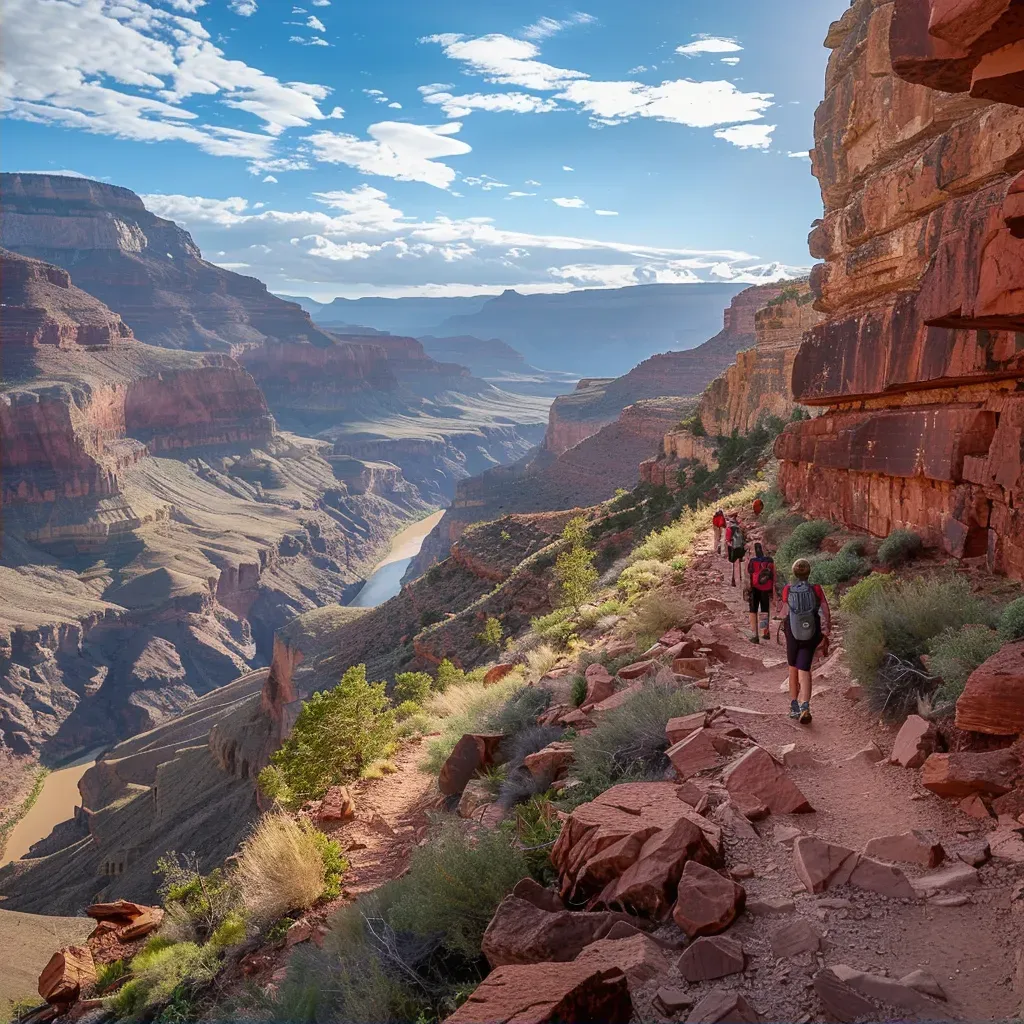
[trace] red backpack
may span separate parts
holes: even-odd
[[[775,581],[775,566],[772,559],[766,557],[752,559],[752,584],[755,589],[765,591],[770,591],[774,589]]]

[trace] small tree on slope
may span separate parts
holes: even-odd
[[[559,554],[556,561],[554,572],[561,585],[563,603],[571,607],[578,615],[582,606],[590,596],[599,574],[592,565],[596,553],[586,547],[587,531],[587,523],[583,517],[575,517],[566,524],[561,537],[568,542],[568,547]]]

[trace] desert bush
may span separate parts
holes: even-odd
[[[841,598],[840,610],[844,613],[853,614],[860,614],[875,592],[880,589],[892,584],[894,580],[891,575],[880,573],[872,573],[849,588]]]
[[[868,572],[871,566],[870,562],[859,554],[863,549],[863,541],[851,541],[832,557],[817,559],[813,562],[810,583],[826,586],[833,586]]]
[[[306,821],[300,824],[286,814],[270,813],[261,817],[241,846],[236,865],[235,875],[248,916],[258,925],[266,924],[288,911],[308,908],[329,890],[337,894],[340,873],[348,866],[341,857],[340,848]]]
[[[659,586],[672,572],[671,566],[660,560],[647,558],[636,561],[623,570],[618,578],[617,587],[627,600],[633,599]]]
[[[172,999],[182,986],[199,986],[209,982],[217,973],[220,963],[216,950],[189,942],[179,942],[168,944],[149,944],[132,959],[130,969],[132,977],[111,999],[109,1008],[117,1018],[141,1018],[150,1014],[154,1008]]]
[[[937,707],[944,704],[953,705],[962,692],[970,673],[1000,649],[1002,640],[998,632],[985,625],[968,624],[956,629],[950,626],[929,642],[930,659],[929,672],[942,681],[934,696],[933,702]]]
[[[574,741],[575,760],[572,774],[583,783],[571,790],[573,803],[580,803],[593,798],[616,783],[660,776],[669,764],[664,753],[667,747],[665,728],[671,718],[699,711],[701,700],[693,691],[653,682],[647,684],[628,699],[622,706],[607,713],[595,728],[580,734]]]
[[[439,936],[445,947],[468,958],[479,957],[482,936],[499,903],[528,871],[524,857],[500,831],[483,831],[471,837],[454,823],[446,824],[425,846],[414,849],[408,871],[403,877],[386,885],[382,901],[388,908],[386,917],[393,928],[423,936]]]
[[[323,795],[330,786],[358,778],[365,768],[388,753],[394,744],[395,716],[385,692],[385,683],[367,682],[365,664],[349,667],[334,690],[315,693],[302,706],[290,736],[271,759],[282,775],[295,800],[315,799]]]
[[[297,801],[289,786],[281,769],[274,765],[269,763],[258,773],[257,780],[258,788],[265,797],[273,803],[278,803],[285,807],[290,807],[302,801]]]
[[[692,602],[683,594],[669,589],[658,589],[649,593],[635,603],[630,623],[638,635],[659,637],[667,630],[676,626],[687,627],[694,622],[694,610]]]
[[[549,689],[534,687],[523,687],[510,695],[503,704],[493,709],[486,718],[485,727],[490,732],[513,736],[536,725],[536,719],[550,704],[553,695]]]
[[[764,506],[761,516],[761,521],[766,524],[773,523],[790,513],[781,491],[777,486],[773,485],[766,490],[762,496]]]
[[[469,683],[432,696],[427,707],[428,717],[424,731],[440,733],[437,737],[429,739],[426,744],[426,753],[420,768],[428,773],[436,775],[463,734],[485,731],[487,720],[492,713],[505,704],[511,695],[524,686],[523,675],[517,672],[507,676],[496,684],[486,687],[481,683]]]
[[[895,529],[881,543],[878,550],[878,559],[880,563],[889,567],[896,567],[917,556],[923,548],[922,538],[915,532],[907,529]]]
[[[781,571],[788,576],[792,562],[801,557],[807,557],[818,552],[824,537],[836,530],[835,525],[826,520],[812,520],[799,523],[779,548],[775,559]]]
[[[583,609],[578,620],[578,628],[583,629],[590,629],[597,625],[601,620],[611,616],[621,615],[626,609],[624,602],[613,598]]]
[[[530,625],[531,630],[543,640],[560,648],[564,648],[577,629],[577,625],[573,617],[572,609],[568,607],[561,607],[546,615],[533,618]]]
[[[500,827],[523,853],[530,875],[543,885],[548,885],[558,877],[551,862],[550,853],[561,832],[562,822],[552,801],[543,795],[534,795],[516,807],[515,813],[504,821]]]
[[[97,965],[96,970],[97,978],[95,986],[95,992],[102,994],[123,978],[130,974],[129,964],[122,958],[111,962]]]
[[[157,860],[155,874],[161,878],[158,891],[168,916],[164,931],[179,941],[206,942],[229,917],[237,911],[240,901],[240,893],[231,876],[219,867],[204,876],[199,870],[198,859],[194,853],[180,854],[171,850]]]
[[[463,685],[466,681],[466,675],[464,671],[456,666],[450,659],[446,658],[439,663],[435,672],[434,689],[439,692],[444,692],[450,687]]]
[[[1007,604],[999,617],[998,627],[1000,638],[1006,643],[1024,639],[1024,596]]]
[[[587,680],[583,674],[576,673],[571,676],[570,687],[570,701],[574,707],[579,707],[583,702],[586,696],[587,690]]]
[[[496,649],[500,648],[504,634],[503,628],[500,621],[496,617],[490,616],[485,621],[484,628],[476,637],[477,641],[486,648],[491,649]]]
[[[247,939],[247,930],[245,917],[236,910],[228,913],[209,938],[209,945],[216,949],[226,949],[240,944]]]
[[[970,584],[964,577],[952,575],[920,578],[888,584],[874,584],[849,618],[844,640],[853,674],[865,686],[872,709],[895,717],[914,708],[917,700],[934,685],[919,659],[928,652],[930,641],[947,629],[958,630],[966,624],[993,625],[994,609],[971,593]]]
[[[392,699],[396,706],[409,702],[422,706],[432,692],[434,681],[427,672],[405,672],[396,674],[395,683],[392,694]]]
[[[560,655],[548,645],[544,644],[528,652],[526,658],[527,675],[533,680],[541,678],[557,665]]]

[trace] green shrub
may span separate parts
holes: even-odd
[[[232,910],[224,919],[211,935],[208,944],[217,949],[226,949],[240,944],[245,941],[247,933],[245,920],[242,914]]]
[[[587,681],[584,675],[576,673],[571,678],[570,701],[574,707],[579,707],[583,702],[586,696],[587,690]]]
[[[617,587],[625,596],[627,600],[635,598],[642,594],[657,588],[673,571],[670,566],[663,561],[648,558],[636,561],[622,571],[618,579]]]
[[[129,966],[123,958],[111,962],[97,965],[96,971],[97,977],[95,991],[99,994],[104,993],[122,978],[126,977],[130,972]]]
[[[599,574],[593,566],[595,554],[586,544],[588,529],[586,518],[579,516],[569,520],[562,533],[562,537],[569,546],[558,554],[555,564],[554,575],[560,584],[562,601],[578,614],[582,606],[588,599],[598,579]]]
[[[896,529],[890,533],[880,545],[878,551],[878,559],[880,563],[889,567],[896,567],[917,556],[923,548],[923,540],[917,533],[907,529]]]
[[[871,599],[873,594],[880,589],[892,584],[894,580],[891,575],[879,573],[872,573],[848,589],[842,597],[840,606],[840,610],[844,613],[853,614],[860,614]]]
[[[630,624],[638,635],[656,638],[672,627],[688,627],[694,623],[694,608],[690,600],[684,595],[674,590],[658,589],[647,594],[636,602]]]
[[[365,665],[351,666],[334,690],[315,693],[303,704],[290,737],[272,756],[272,763],[280,769],[294,799],[304,801],[322,796],[330,786],[358,778],[365,768],[388,753],[394,744],[395,716],[385,692],[385,683],[367,682]]]
[[[548,645],[544,644],[528,652],[526,656],[526,662],[527,674],[534,680],[539,680],[556,666],[559,660],[559,654]]]
[[[484,628],[476,637],[477,641],[483,646],[488,649],[500,649],[504,633],[501,623],[496,617],[490,616],[485,621]]]
[[[872,563],[859,555],[863,548],[863,541],[851,541],[834,556],[813,561],[810,583],[826,586],[833,586],[869,572]]]
[[[392,699],[397,706],[411,701],[418,705],[423,705],[432,691],[434,681],[428,673],[422,672],[406,672],[395,675],[395,684],[392,694]]]
[[[1000,616],[998,626],[999,634],[1004,643],[1011,642],[1024,639],[1024,596],[1009,603],[1003,610]]]
[[[552,697],[551,690],[537,687],[524,687],[511,695],[505,703],[491,712],[486,719],[486,729],[491,732],[512,736],[526,729],[536,725],[536,719],[550,704]]]
[[[464,671],[456,666],[450,659],[446,658],[439,663],[435,672],[434,689],[439,692],[443,692],[452,686],[460,686],[466,682],[466,675]]]
[[[182,984],[201,985],[210,981],[217,973],[220,961],[216,950],[189,942],[180,942],[154,947],[150,944],[130,961],[132,978],[115,995],[111,1001],[111,1009],[117,1017],[139,1018],[149,1010],[169,1001]]]
[[[835,525],[826,520],[812,520],[800,523],[778,549],[776,562],[781,572],[788,577],[792,563],[799,558],[808,557],[818,552],[825,537],[836,530]]]
[[[422,936],[440,936],[445,947],[468,958],[479,957],[482,936],[499,903],[528,871],[523,854],[512,846],[504,832],[485,830],[472,837],[454,823],[443,826],[428,844],[413,851],[408,873],[387,885],[381,899],[388,908],[387,917],[394,929]]]
[[[575,632],[577,627],[572,615],[572,610],[568,606],[556,609],[547,615],[532,618],[530,626],[531,630],[544,640],[561,648],[565,647],[569,639]]]
[[[606,713],[596,727],[581,734],[574,740],[575,761],[572,774],[583,783],[571,790],[573,803],[580,803],[593,798],[616,783],[660,776],[669,765],[664,753],[667,746],[665,728],[669,719],[698,711],[701,705],[700,699],[693,691],[651,682],[647,684],[620,707]]]
[[[180,938],[202,943],[208,940],[220,926],[239,906],[240,894],[230,875],[219,867],[204,876],[200,873],[195,853],[180,855],[171,850],[157,860],[155,874],[161,877],[158,891],[169,918],[168,924],[173,922]],[[146,947],[151,949],[157,937]]]
[[[914,708],[919,698],[933,686],[919,659],[929,651],[930,641],[947,629],[958,630],[966,624],[992,625],[994,610],[971,593],[970,584],[963,576],[921,577],[889,584],[874,584],[849,618],[844,640],[853,674],[865,686],[872,709],[896,717]]]
[[[550,853],[561,832],[562,823],[553,804],[545,795],[534,795],[527,801],[517,806],[513,815],[506,819],[500,827],[523,852],[530,875],[543,885],[548,885],[558,877],[551,862]]]
[[[970,673],[1000,649],[1002,641],[998,632],[984,625],[969,624],[956,629],[949,627],[929,642],[930,659],[929,672],[942,680],[933,700],[936,705],[953,704],[962,692]]]

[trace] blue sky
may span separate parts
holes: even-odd
[[[582,1],[582,6],[497,0],[329,0],[7,0],[4,34],[3,169],[75,172],[135,189],[154,211],[185,225],[212,261],[260,277],[276,291],[330,298],[335,295],[466,294],[504,289],[551,290],[660,281],[761,280],[809,265],[805,237],[821,201],[806,158],[828,53],[821,45],[829,23],[847,8],[847,0],[629,0]]]

